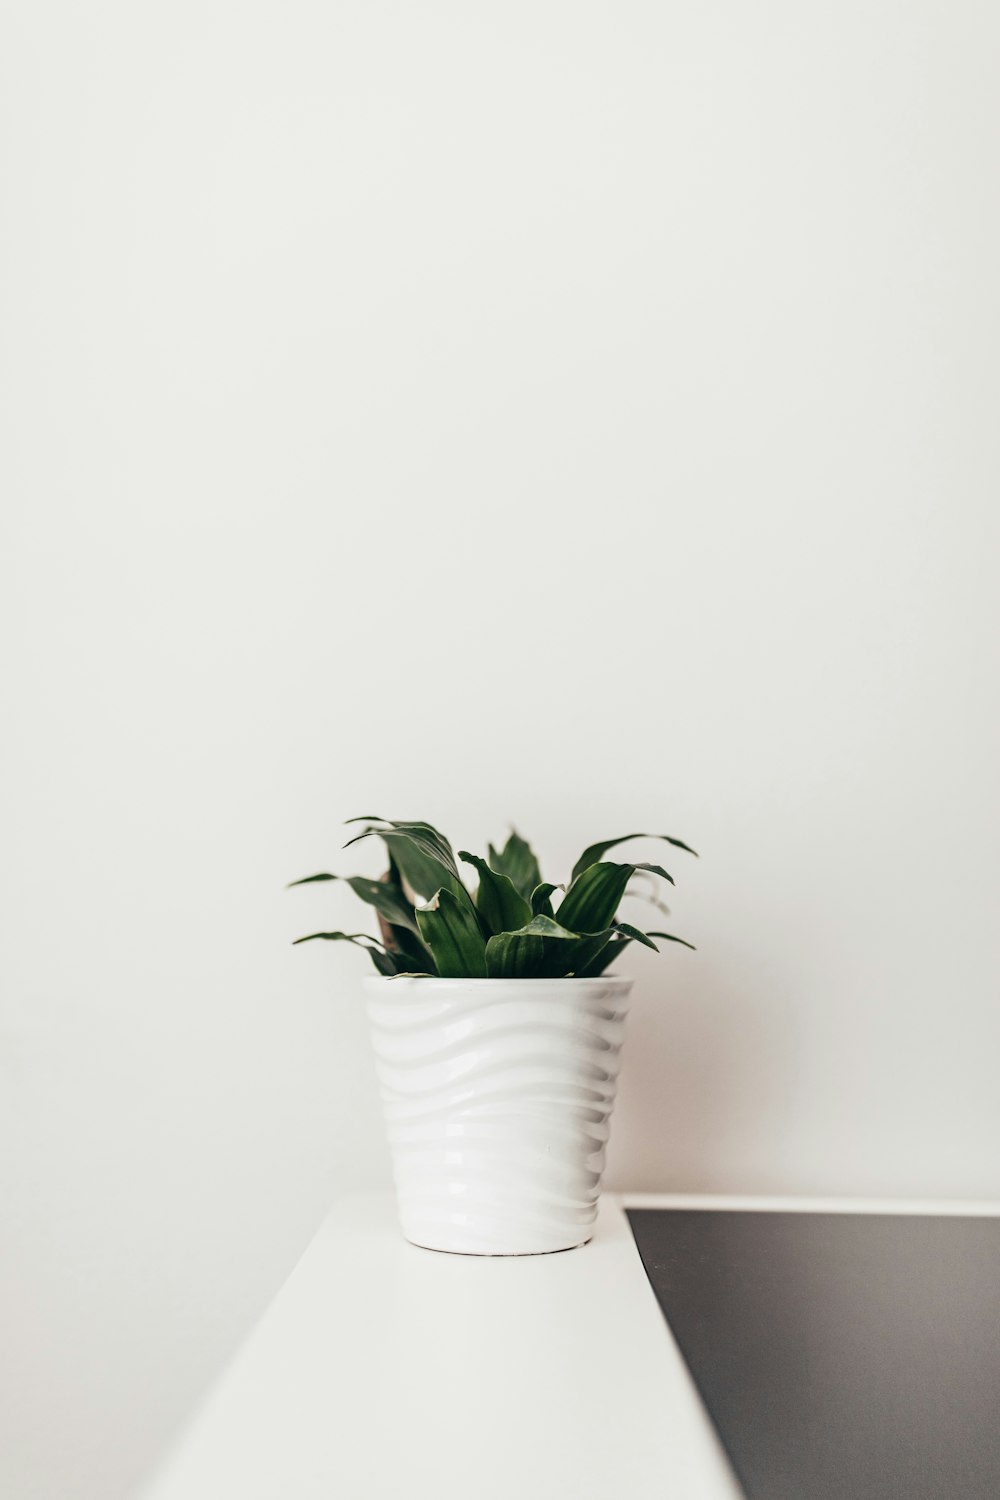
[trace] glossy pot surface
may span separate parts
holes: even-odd
[[[505,979],[373,978],[365,981],[369,1016],[395,1178],[401,1226],[406,1239],[427,1248],[466,1254],[509,1255],[551,1252],[584,1244],[595,1220],[632,980],[603,976],[593,979]]]

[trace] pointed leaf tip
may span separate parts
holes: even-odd
[[[485,922],[490,934],[519,929],[531,918],[531,907],[507,875],[498,872],[480,857],[465,851],[459,851],[459,859],[475,868],[479,876],[479,885],[475,898],[476,909]]]
[[[488,847],[489,864],[494,871],[507,877],[522,897],[529,899],[532,891],[541,883],[542,879],[538,861],[530,845],[513,828],[502,850],[497,850],[491,843]]]
[[[649,931],[648,936],[658,938],[662,940],[678,943],[688,948],[693,951],[697,951],[696,946],[685,940],[675,935],[662,931]]]
[[[603,858],[611,849],[623,843],[645,838],[664,841],[697,857],[696,851],[682,841],[671,836],[642,833],[635,833],[592,844],[586,849],[572,870],[571,880],[574,879],[586,869]]]
[[[353,944],[368,953],[377,971],[384,976],[392,976],[396,971],[395,962],[388,954],[382,951],[381,944],[368,934],[360,933],[351,934],[339,932],[319,932],[307,935],[294,941],[292,946],[313,940],[336,941],[343,941]]]
[[[628,923],[616,922],[615,926],[617,931],[624,937],[638,942],[656,952],[659,951],[652,939],[651,935]]]

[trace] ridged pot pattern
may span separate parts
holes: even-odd
[[[404,1236],[419,1246],[458,1253],[490,1255],[536,1254],[570,1248],[588,1241],[595,1218],[618,1075],[631,980],[603,977],[594,979],[496,980],[409,978],[365,980],[369,1016]]]

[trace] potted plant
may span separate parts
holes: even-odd
[[[476,890],[466,887],[450,843],[430,823],[369,818],[345,846],[377,836],[388,853],[388,869],[380,879],[319,873],[292,885],[343,879],[376,912],[381,936],[330,930],[297,939],[347,942],[365,948],[379,976],[366,980],[368,1008],[404,1236],[413,1243],[435,1250],[484,1255],[532,1254],[572,1248],[589,1240],[596,1212],[632,980],[607,973],[632,942],[656,949],[655,939],[684,943],[667,932],[642,930],[618,918],[619,905],[635,878],[673,881],[659,864],[608,862],[608,851],[635,839],[656,838],[694,854],[685,843],[669,836],[634,834],[593,844],[580,855],[565,886],[545,882],[530,846],[514,831],[500,851],[489,845],[487,859],[460,850],[458,860],[476,872]]]

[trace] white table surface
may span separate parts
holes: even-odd
[[[376,1500],[405,1496],[442,1500],[735,1500],[740,1492],[643,1271],[620,1201],[605,1197],[594,1239],[583,1249],[547,1256],[499,1259],[443,1255],[409,1246],[398,1233],[390,1194],[365,1194],[339,1202],[251,1336],[203,1402],[165,1460],[141,1491],[141,1500]],[[629,1195],[628,1205],[814,1211],[998,1213],[997,1204]]]

